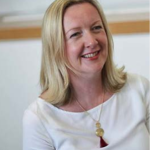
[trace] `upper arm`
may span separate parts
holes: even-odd
[[[23,121],[23,150],[54,150],[54,148],[52,142],[41,121],[38,117],[37,115],[32,112],[28,110],[26,110],[24,114]]]
[[[150,134],[150,83],[147,79],[142,77],[141,79],[142,81],[142,86],[144,90],[143,92],[144,94],[144,99],[146,110],[146,125],[149,132]]]

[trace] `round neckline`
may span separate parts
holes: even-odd
[[[79,112],[68,111],[66,110],[60,109],[57,107],[46,101],[40,97],[38,97],[38,101],[39,100],[43,103],[44,103],[50,107],[54,110],[61,113],[74,114],[85,114],[85,111]],[[100,108],[102,104],[100,104],[96,106],[86,111],[90,113],[91,113],[97,110],[98,108],[99,110],[99,106]],[[103,106],[106,106],[110,101],[111,103],[111,100],[115,97],[117,93],[114,93],[108,100],[103,103]]]

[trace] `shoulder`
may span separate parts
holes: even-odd
[[[40,119],[41,110],[40,109],[45,106],[43,106],[44,104],[44,100],[40,99],[42,98],[38,98],[30,104],[26,109],[24,112],[24,115],[23,120],[27,120],[25,119],[33,121],[35,118],[39,118]]]
[[[30,125],[34,126],[36,124],[40,124],[40,120],[38,116],[38,109],[37,100],[35,101],[29,105],[27,109],[24,111],[23,120],[23,124],[26,125]]]
[[[48,119],[51,120],[56,117],[59,112],[58,108],[54,106],[48,102],[43,99],[39,97],[39,98],[30,104],[27,108],[24,113],[23,120],[25,122],[29,122],[27,123],[33,122],[30,124],[38,124],[43,123],[41,124],[46,123],[44,122]]]
[[[26,109],[24,112],[24,114],[28,114],[29,112],[35,114],[37,114],[38,110],[38,104],[39,98],[38,98],[30,104]]]
[[[40,107],[42,107],[40,103],[39,98],[36,100],[28,106],[28,107],[25,111],[23,117],[23,127],[24,135],[27,136],[25,135],[30,136],[34,136],[32,135],[40,137],[43,136],[43,135],[48,137],[46,127],[45,129],[45,125],[43,121],[42,113],[40,109]]]
[[[135,87],[136,89],[136,87],[144,90],[149,89],[149,87],[150,83],[148,79],[140,75],[131,73],[127,73],[127,83],[130,84],[130,85]]]
[[[43,113],[46,113],[42,111],[45,110],[46,104],[46,102],[40,98],[39,97],[29,105],[24,112],[23,119],[23,123],[26,124],[26,123],[29,124],[34,125],[35,123],[35,125],[39,124],[39,125],[41,124],[43,119],[42,117]]]
[[[134,94],[142,95],[140,96],[143,97],[144,100],[146,96],[147,98],[145,99],[148,99],[150,92],[150,84],[149,80],[142,76],[141,75],[128,73],[127,76],[127,81],[125,87],[126,90],[133,95]]]
[[[43,123],[40,116],[38,105],[38,99],[31,104],[29,106],[25,111],[24,113],[23,120],[23,148],[24,150],[29,149],[32,147],[36,148],[34,149],[39,149],[39,147],[44,150],[53,149],[53,145],[52,140]]]

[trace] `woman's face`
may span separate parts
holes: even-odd
[[[100,73],[106,61],[108,53],[108,43],[106,34],[103,25],[101,18],[98,12],[94,6],[88,3],[80,3],[82,4],[78,4],[68,7],[64,15],[63,25],[64,27],[65,40],[66,49],[65,47],[67,57],[69,61],[73,68],[82,74],[91,75],[95,73]]]

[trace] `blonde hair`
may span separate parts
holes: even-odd
[[[43,48],[42,55],[42,60],[41,67],[40,80],[42,91],[43,92],[47,91],[48,89],[48,96],[46,99],[47,101],[56,106],[60,106],[65,104],[68,103],[71,95],[71,91],[69,77],[67,70],[67,68],[72,69],[65,55],[65,39],[63,31],[63,17],[66,9],[71,6],[77,4],[87,2],[93,5],[98,11],[100,15],[107,35],[108,41],[108,56],[105,64],[102,71],[102,76],[103,84],[105,88],[107,91],[116,92],[120,90],[124,85],[126,81],[126,74],[124,71],[123,73],[124,67],[118,69],[114,64],[113,59],[113,40],[107,24],[107,22],[101,6],[100,5],[96,0],[55,0],[49,7],[46,12],[44,16],[42,28],[42,44]]]

